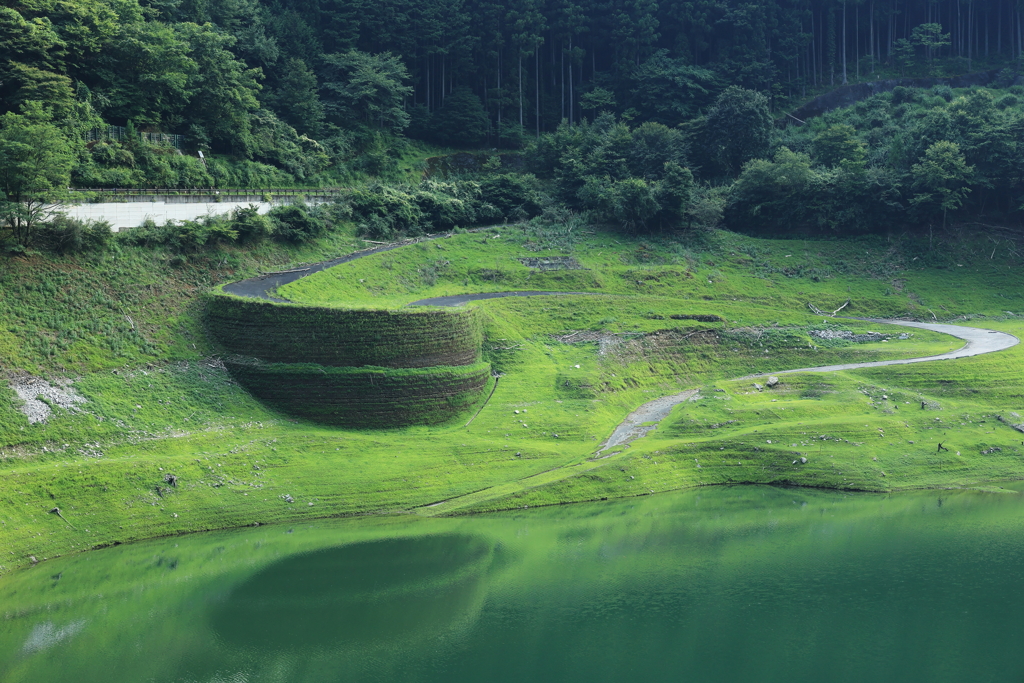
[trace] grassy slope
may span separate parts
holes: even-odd
[[[5,368],[78,376],[75,386],[89,401],[77,415],[59,412],[45,425],[27,425],[10,391],[0,394],[0,541],[0,571],[82,548],[180,532],[313,517],[403,511],[449,499],[426,514],[610,497],[727,481],[780,481],[871,490],[973,484],[1022,477],[1015,432],[993,420],[992,414],[1024,409],[1014,378],[1021,349],[976,359],[822,376],[788,376],[773,394],[751,393],[750,381],[728,381],[747,373],[838,362],[925,355],[960,345],[956,339],[917,331],[910,340],[856,345],[813,343],[806,330],[823,325],[805,304],[834,309],[850,298],[851,315],[1001,315],[998,327],[1020,335],[1024,323],[1003,311],[1016,310],[1020,278],[1004,255],[960,242],[932,251],[911,243],[766,241],[719,233],[674,242],[508,228],[407,247],[341,266],[288,286],[289,298],[331,305],[400,305],[417,298],[470,291],[559,289],[600,295],[486,301],[488,358],[505,376],[475,422],[387,431],[349,431],[302,424],[269,412],[241,391],[208,355],[196,313],[198,296],[210,283],[272,263],[295,262],[345,251],[343,240],[302,251],[224,252],[177,271],[158,254],[129,249],[112,258],[14,261],[2,277],[0,352]],[[587,458],[631,408],[660,395],[699,386],[704,398],[679,407],[657,432],[616,456],[592,463]],[[516,257],[571,254],[590,270],[535,273]],[[550,336],[576,330],[618,332],[620,344],[563,344]],[[99,320],[121,336],[120,352],[88,324]],[[677,314],[721,314],[728,323],[703,323],[667,317]],[[942,432],[951,451],[936,456],[933,440]],[[82,331],[64,347],[58,342],[65,327]],[[843,322],[849,330],[880,329],[876,324]],[[893,410],[880,393],[910,401]],[[48,354],[37,349],[38,336],[53,338]],[[176,488],[163,481],[170,472],[179,477]],[[805,466],[790,465],[800,454],[810,460]],[[47,511],[60,506],[67,523]],[[89,303],[102,293],[110,303]],[[645,338],[623,334],[660,332]]]

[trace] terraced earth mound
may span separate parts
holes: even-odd
[[[254,397],[287,414],[325,424],[362,428],[382,428],[446,422],[472,406],[482,393],[490,376],[490,365],[481,361],[482,333],[476,309],[403,311],[348,309],[301,305],[229,295],[220,288],[208,299],[206,327],[228,356],[227,369]]]

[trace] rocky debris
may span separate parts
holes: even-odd
[[[284,501],[288,503],[292,503],[294,502],[294,498],[289,494],[284,494],[280,496]]]
[[[780,383],[780,379],[776,376],[770,376],[766,383],[768,387],[773,387]]]
[[[644,333],[616,333],[588,330],[578,330],[559,335],[550,335],[553,339],[561,343],[572,344],[597,343],[599,347],[599,355],[604,355],[624,342],[634,338],[643,337]]]
[[[1019,432],[1024,433],[1024,424],[1016,424],[1008,420],[1001,415],[996,415],[997,420]]]
[[[760,384],[755,382],[753,385],[757,391],[760,391],[764,389],[764,386]]]
[[[20,410],[32,424],[46,421],[52,413],[52,405],[75,413],[80,410],[78,406],[87,402],[85,398],[77,395],[72,387],[72,380],[65,378],[54,379],[52,384],[41,378],[25,374],[19,374],[8,377],[8,384],[23,402]]]
[[[169,484],[173,487],[176,487],[178,482],[178,476],[169,473],[164,476],[164,481]]]
[[[887,335],[871,331],[859,334],[846,330],[834,330],[827,329],[823,330],[812,330],[808,333],[814,337],[827,340],[832,340],[836,339],[852,341],[857,343],[878,342],[889,338]],[[907,339],[910,335],[905,333],[900,335],[899,339]]]
[[[582,265],[573,257],[522,257],[518,259],[525,266],[542,271],[573,270],[584,269]]]
[[[991,448],[981,451],[981,453],[985,455],[1003,451],[1000,447],[991,447]]]

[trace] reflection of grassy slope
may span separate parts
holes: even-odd
[[[823,381],[837,384],[836,394],[812,388],[777,397],[744,395],[748,384],[723,381],[753,372],[831,363],[933,354],[961,344],[945,336],[915,331],[911,340],[859,345],[825,344],[807,336],[823,320],[808,313],[807,302],[834,309],[851,297],[851,315],[952,315],[1018,310],[1019,275],[1007,262],[946,248],[925,267],[914,244],[894,247],[883,240],[817,242],[753,240],[723,232],[679,243],[634,241],[599,232],[570,242],[564,235],[505,228],[395,250],[332,269],[285,287],[290,298],[320,305],[397,306],[417,298],[470,291],[549,289],[599,292],[598,296],[492,300],[478,304],[485,326],[484,359],[504,374],[491,400],[471,426],[413,427],[390,431],[347,431],[288,421],[252,400],[220,369],[195,362],[205,346],[189,298],[203,292],[199,273],[191,295],[175,283],[174,314],[146,308],[152,299],[129,284],[141,257],[133,251],[123,272],[111,281],[112,298],[136,301],[126,310],[155,349],[190,365],[139,364],[160,357],[140,347],[124,356],[96,351],[94,364],[74,362],[71,350],[44,360],[4,359],[11,366],[84,372],[76,386],[90,401],[84,414],[54,418],[48,425],[28,426],[7,392],[0,392],[0,441],[5,458],[0,461],[0,571],[26,564],[28,556],[46,557],[107,543],[189,531],[322,516],[406,510],[516,481],[559,466],[582,462],[632,408],[659,395],[717,382],[726,394],[704,390],[706,400],[686,405],[646,440],[576,479],[551,483],[515,501],[478,493],[474,506],[502,507],[623,495],[722,481],[780,481],[874,489],[972,483],[1024,476],[1011,450],[1014,433],[999,424],[991,438],[1004,449],[988,456],[956,444],[941,459],[906,468],[895,454],[854,433],[878,431],[921,443],[935,431],[869,407],[859,388],[870,386],[938,401],[943,419],[970,413],[962,433],[982,414],[1024,409],[1011,384],[1020,349],[990,357],[819,378],[786,377],[786,388]],[[854,462],[835,473],[801,443],[809,422],[840,421]],[[565,247],[590,270],[533,274],[515,257],[562,254]],[[50,315],[46,296],[14,293],[1,302],[24,319]],[[549,335],[589,329],[624,335],[619,345],[561,344]],[[802,448],[811,462],[800,470],[775,464]],[[728,323],[672,319],[673,314],[720,314]],[[694,425],[728,421],[729,407],[744,419],[713,432]],[[685,468],[704,452],[721,454],[695,473]],[[777,427],[786,455],[766,443],[768,435]],[[1015,316],[997,324],[1011,333],[1024,329]],[[764,401],[787,410],[757,415],[757,404]],[[59,505],[75,530],[46,512]],[[844,321],[849,330],[881,329],[878,325]],[[616,479],[624,467],[643,487]],[[168,472],[180,477],[176,489],[162,481]],[[127,364],[136,368],[111,375],[110,368]],[[627,333],[657,333],[641,341]],[[109,318],[125,320],[114,305]],[[434,511],[459,509],[456,501]],[[101,268],[117,269],[116,258]]]
[[[834,560],[862,561],[849,572],[885,577],[882,568],[903,569],[903,562],[891,562],[895,550],[878,539],[913,539],[915,548],[942,556],[953,540],[979,548],[1006,537],[1006,529],[1020,513],[1018,504],[1009,512],[998,498],[943,491],[941,508],[936,506],[935,494],[915,494],[884,499],[876,496],[846,496],[832,492],[745,487],[625,501],[538,510],[493,517],[424,520],[387,518],[322,522],[290,528],[280,526],[152,541],[58,560],[46,566],[9,576],[0,583],[0,601],[6,618],[0,622],[0,678],[12,682],[63,679],[67,662],[74,662],[77,681],[111,680],[110,661],[118,662],[118,680],[176,680],[175,668],[188,661],[201,669],[239,670],[258,663],[265,671],[279,654],[270,646],[251,653],[222,648],[211,616],[251,581],[288,562],[299,565],[316,550],[381,539],[423,539],[432,535],[463,536],[502,552],[487,564],[480,590],[498,614],[505,607],[546,604],[556,611],[585,595],[625,598],[640,586],[647,595],[689,587],[722,592],[720,608],[737,608],[731,590],[757,572],[759,581],[787,581],[794,591],[814,595],[819,570],[832,581],[838,580]],[[59,645],[59,658],[51,650],[26,654],[22,648],[35,623],[49,621],[58,627],[84,622],[82,630]],[[337,665],[354,666],[345,643],[337,642],[317,655],[334,659]],[[632,631],[625,629],[601,647],[621,647]],[[803,623],[799,627],[814,633],[818,625]],[[271,586],[264,592],[268,599],[278,597]],[[807,572],[796,577],[790,573],[795,566]],[[437,628],[421,636],[437,639]],[[422,575],[412,567],[408,577],[415,579]],[[791,632],[777,635],[792,641]],[[817,610],[824,619],[830,610]]]

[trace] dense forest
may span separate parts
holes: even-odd
[[[392,179],[410,139],[457,148],[524,150],[519,178],[488,179],[469,188],[455,184],[359,191],[344,210],[378,237],[428,228],[433,205],[461,206],[446,222],[452,224],[539,213],[548,201],[638,230],[720,223],[752,229],[850,232],[885,229],[898,223],[943,224],[959,210],[981,210],[1008,220],[1020,213],[1024,140],[1018,67],[1024,43],[1020,6],[1008,0],[771,0],[767,1],[545,0],[383,0],[41,0],[33,3],[4,0],[0,5],[0,178],[8,206],[32,200],[34,187],[275,187]],[[989,88],[962,94],[942,85],[930,90],[900,88],[809,122],[795,121],[786,113],[815,95],[845,84],[888,78],[961,74],[989,69]],[[24,244],[25,218],[7,216],[11,233]]]

